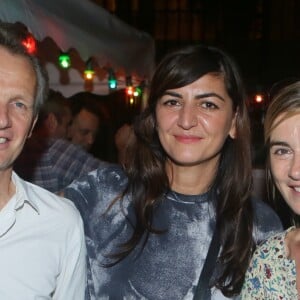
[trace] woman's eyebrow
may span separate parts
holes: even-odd
[[[175,92],[169,91],[165,91],[167,92],[164,92],[162,96],[168,95],[171,96],[175,97],[182,98],[182,95]]]
[[[194,98],[199,99],[210,97],[214,97],[218,98],[223,101],[225,102],[225,99],[221,96],[220,95],[213,92],[209,92],[211,93],[205,93],[197,95],[196,96],[196,97]]]
[[[196,99],[200,99],[210,97],[216,97],[225,102],[225,99],[221,96],[218,94],[211,92],[210,93],[206,93],[200,94],[195,96]],[[163,96],[166,95],[172,96],[174,97],[183,98],[182,95],[172,91],[166,91],[163,95]]]
[[[270,148],[274,146],[280,146],[289,147],[288,143],[282,141],[278,141],[274,140],[275,141],[270,141],[269,146]]]

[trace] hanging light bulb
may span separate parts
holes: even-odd
[[[58,62],[59,60],[59,65],[64,69],[66,69],[70,67],[71,66],[71,62],[70,55],[67,53],[62,53],[59,55]]]
[[[130,96],[134,95],[134,88],[131,86],[127,86],[126,91],[127,95]]]
[[[109,69],[108,82],[109,91],[110,90],[115,90],[117,87],[117,79],[116,79],[114,71],[111,69]]]
[[[95,72],[94,71],[92,66],[92,62],[91,57],[86,63],[86,68],[84,72],[84,76],[85,80],[89,80],[89,81],[93,80]]]
[[[32,35],[28,35],[27,37],[22,40],[22,44],[26,49],[26,51],[30,54],[35,54],[37,51],[37,44],[35,39]]]

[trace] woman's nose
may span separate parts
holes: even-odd
[[[289,169],[289,174],[290,178],[294,179],[295,180],[300,180],[300,152],[296,153],[295,154],[292,161],[291,162],[290,171]]]
[[[198,122],[197,114],[194,107],[190,105],[184,105],[181,109],[179,113],[178,121],[178,125],[184,129],[188,130],[189,129],[193,127],[197,126]]]

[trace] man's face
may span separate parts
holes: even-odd
[[[15,55],[8,52],[5,48],[0,46],[0,172],[13,169],[11,168],[13,163],[20,153],[27,138],[30,134],[35,120],[34,119],[33,109],[36,83],[36,75],[30,63],[26,58],[19,55]]]
[[[98,117],[94,114],[84,109],[82,110],[81,110],[79,114],[75,116],[70,127],[69,133],[69,137],[72,143],[81,145],[84,149],[88,151],[90,149],[94,142],[96,137],[99,126],[99,121]]]

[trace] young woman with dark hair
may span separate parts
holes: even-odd
[[[128,150],[127,164],[123,169],[116,165],[103,169],[98,169],[69,186],[63,193],[77,205],[85,221],[89,263],[91,269],[89,287],[91,297],[95,299],[193,299],[198,289],[203,294],[202,299],[225,299],[239,294],[250,258],[256,243],[281,229],[280,221],[273,211],[262,202],[251,200],[251,164],[249,123],[242,80],[235,64],[229,56],[217,48],[197,45],[175,51],[167,55],[157,67],[152,79],[149,91],[148,106],[136,119],[134,125],[135,138]],[[200,274],[208,272],[204,266],[207,259],[213,276],[202,276],[197,289]],[[208,253],[214,252],[216,256],[207,258]]]

